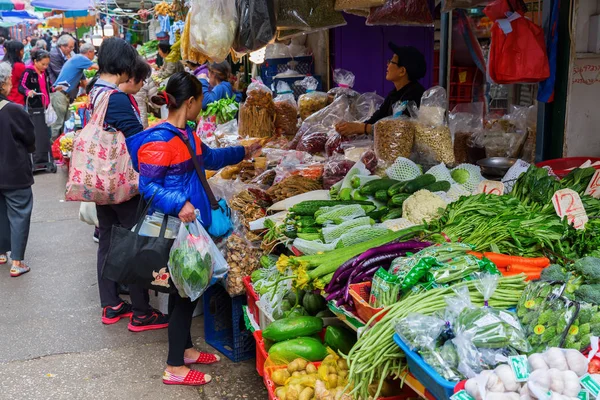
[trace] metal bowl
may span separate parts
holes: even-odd
[[[501,157],[490,157],[492,158],[487,158],[477,161],[477,165],[481,166],[482,174],[486,175],[499,176],[504,176],[509,169],[513,166],[517,159],[513,158]]]

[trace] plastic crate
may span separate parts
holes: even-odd
[[[448,400],[452,395],[457,382],[448,381],[443,378],[429,365],[425,362],[419,354],[411,350],[402,340],[398,334],[394,334],[393,338],[396,343],[401,349],[405,353],[408,366],[410,373],[438,400]]]
[[[252,333],[246,329],[242,307],[246,302],[246,296],[241,296],[231,297],[221,285],[213,285],[204,294],[204,319],[205,323],[204,327],[205,341],[234,362],[238,362],[253,358],[255,355],[255,342]]]
[[[266,85],[270,87],[273,82],[274,77],[278,74],[286,71],[289,69],[288,62],[295,62],[296,64],[294,68],[300,75],[314,75],[314,60],[312,56],[303,56],[305,57],[287,58],[266,59],[261,68],[261,78]]]
[[[295,83],[301,81],[305,78],[303,76],[301,77],[277,78],[273,79],[273,86],[276,88],[278,82],[281,81],[288,83],[293,92],[296,99],[301,95],[306,93],[306,89],[304,87],[296,86]],[[317,75],[312,76],[318,81],[318,85],[317,90],[322,90],[322,80],[321,76]]]
[[[270,314],[266,311],[264,309],[260,304],[261,303],[256,303],[257,308],[258,312],[258,319],[257,321],[259,325],[261,330],[263,330],[271,324],[274,320],[274,319],[271,314]]]
[[[374,308],[370,306],[368,301],[370,293],[371,286],[371,282],[365,282],[361,283],[355,284],[350,285],[349,293],[353,300],[356,309],[356,313],[361,320],[366,323],[377,313],[383,309],[381,308]],[[383,313],[375,319],[377,321],[381,320],[386,313]]]
[[[580,166],[589,160],[592,164],[593,163],[600,161],[600,158],[592,157],[571,157],[567,158],[562,158],[544,161],[536,164],[536,166],[541,167],[547,166],[552,168],[553,172],[560,178],[562,178],[568,174],[571,170]],[[595,166],[594,169],[600,169],[600,166]]]
[[[246,296],[248,308],[254,319],[257,323],[259,320],[259,312],[257,307],[257,303],[259,300],[259,296],[255,291],[252,285],[250,276],[243,277],[243,282],[246,292]]]
[[[260,377],[264,377],[264,366],[266,361],[268,357],[268,353],[266,350],[263,338],[262,337],[262,331],[256,331],[253,333],[256,345],[256,369]]]

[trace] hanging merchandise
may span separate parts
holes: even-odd
[[[197,64],[205,64],[208,60],[207,56],[196,49],[196,48],[191,46],[190,40],[191,24],[191,13],[188,13],[186,18],[185,25],[183,33],[181,37],[181,56],[183,60],[193,62]]]
[[[360,9],[374,7],[382,6],[385,2],[385,0],[335,0],[335,10],[342,11]]]
[[[197,0],[192,3],[190,11],[190,48],[198,51],[204,54],[214,62],[222,62],[228,56],[238,29],[238,23],[237,10],[235,0]]]
[[[335,11],[335,0],[279,0],[277,16],[277,23],[278,29],[297,29],[308,30],[327,29],[346,25],[346,22],[340,11]]]
[[[233,46],[234,50],[239,53],[248,53],[263,48],[273,40],[277,32],[275,16],[275,7],[274,0],[237,0],[237,7],[239,22],[239,28]]]
[[[505,10],[514,8],[504,0],[496,0],[484,9],[484,13],[494,21],[489,58],[489,76],[497,84],[532,83],[543,81],[550,76],[550,71],[543,30],[534,23],[523,16],[522,11],[509,12]],[[508,19],[502,16],[508,14]]]
[[[377,25],[409,25],[434,26],[433,18],[427,2],[420,0],[386,0],[385,4],[379,7],[375,7],[371,8],[366,24],[370,26]]]

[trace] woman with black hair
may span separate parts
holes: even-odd
[[[212,222],[210,202],[191,157],[194,153],[201,169],[200,173],[205,174],[204,169],[217,170],[229,165],[237,164],[254,152],[258,148],[240,146],[217,149],[212,149],[204,144],[187,124],[187,121],[195,121],[202,107],[202,85],[193,75],[186,72],[178,72],[171,77],[164,92],[151,99],[156,105],[167,105],[169,112],[166,122],[127,139],[127,144],[132,156],[133,165],[140,173],[140,192],[147,201],[153,198],[153,208],[165,214],[176,216],[183,222],[192,222],[198,219],[208,229]],[[190,331],[193,313],[198,300],[194,301],[174,293],[169,296],[169,327],[168,331],[169,347],[167,366],[163,374],[163,383],[173,385],[204,385],[212,379],[209,375],[190,369],[187,365],[196,364],[210,364],[220,360],[217,355],[200,352],[194,349]],[[188,149],[186,142],[192,147],[192,153]],[[198,209],[199,217],[195,214]]]
[[[108,205],[96,205],[97,215],[99,223],[99,241],[97,267],[99,289],[102,309],[102,323],[107,324],[114,324],[122,318],[130,318],[128,329],[134,332],[166,328],[168,324],[168,317],[149,306],[149,291],[136,285],[129,285],[129,289],[132,305],[122,300],[118,294],[118,283],[102,278],[102,270],[110,245],[112,225],[118,225],[129,230],[136,224],[136,212],[141,198],[137,195],[124,203]],[[104,120],[104,129],[128,137],[143,131],[139,113],[127,94],[118,89],[119,85],[128,81],[134,74],[139,56],[133,47],[120,38],[109,38],[103,41],[98,53],[98,78],[89,94],[92,113],[104,96],[109,96],[108,106]]]
[[[6,52],[2,61],[10,63],[12,67],[12,73],[11,78],[12,84],[12,88],[7,98],[16,104],[25,105],[25,96],[19,92],[19,83],[24,73],[26,68],[23,62],[24,49],[25,47],[21,42],[14,40],[5,43],[5,48]]]
[[[171,47],[168,41],[164,40],[164,41],[159,42],[158,49],[158,54],[163,60],[163,64],[158,71],[157,76],[162,80],[166,79],[176,73],[184,70],[183,64],[179,61],[179,57],[177,57],[177,61],[170,61],[169,57],[171,54]]]
[[[235,97],[237,102],[241,102],[242,98],[241,93],[235,93],[229,80],[231,73],[231,65],[226,61],[219,63],[211,63],[208,67],[208,76],[203,74],[198,77],[203,87],[203,109],[205,111],[208,105],[221,99],[228,97]]]
[[[137,108],[144,128],[148,128],[148,106],[152,106],[150,99],[153,96],[157,94],[158,90],[154,82],[148,79],[150,77],[152,70],[149,64],[142,57],[138,57],[138,60],[134,69],[132,75],[128,81],[119,85],[119,89],[129,95],[131,101]]]
[[[50,63],[50,56],[49,52],[40,49],[32,50],[32,64],[26,68],[20,80],[18,90],[21,95],[28,98],[27,105],[33,109],[47,108],[50,103],[50,94],[55,91],[62,91],[62,87],[52,88],[47,70]]]

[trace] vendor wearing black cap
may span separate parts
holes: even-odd
[[[414,47],[410,46],[398,46],[390,42],[389,46],[394,53],[392,59],[388,61],[386,80],[391,81],[396,88],[390,92],[381,106],[373,115],[369,120],[364,123],[358,122],[341,122],[336,126],[336,130],[343,135],[348,136],[369,133],[373,133],[373,124],[380,120],[393,114],[393,106],[397,101],[415,102],[418,107],[425,89],[418,81],[424,77],[426,73],[426,64],[425,59],[422,53]]]

